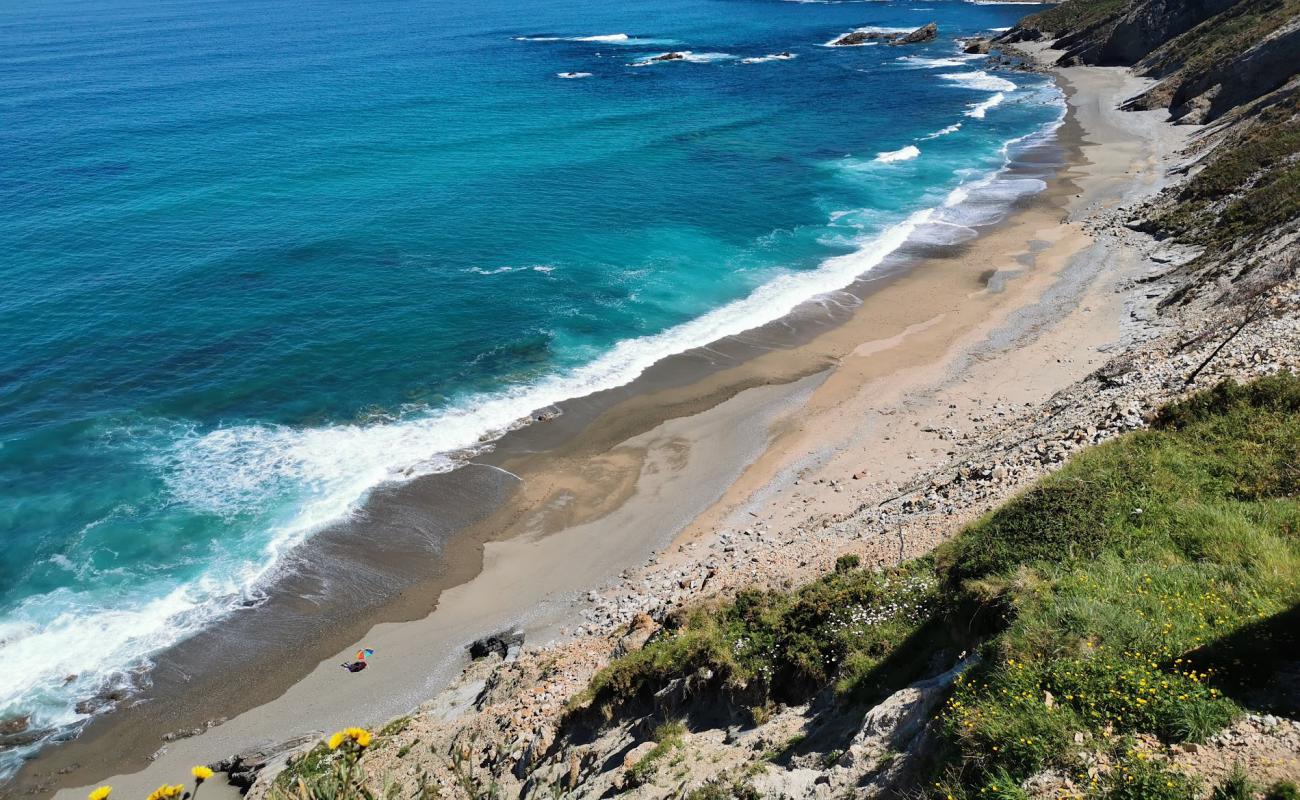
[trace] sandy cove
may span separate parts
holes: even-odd
[[[68,786],[57,796],[80,799],[88,786],[108,781],[123,795],[139,795],[187,773],[190,765],[352,724],[377,725],[431,698],[463,670],[464,644],[486,633],[520,626],[528,633],[530,654],[554,640],[553,653],[582,657],[568,676],[578,682],[608,649],[605,637],[641,611],[657,612],[696,596],[751,582],[793,583],[820,571],[839,553],[853,551],[885,562],[923,552],[969,517],[1065,456],[1053,447],[1024,464],[990,468],[983,488],[961,497],[924,500],[936,473],[1018,425],[1043,426],[1032,414],[1054,395],[1097,370],[1114,352],[1160,333],[1151,320],[1146,289],[1134,284],[1157,267],[1125,237],[1088,231],[1117,206],[1161,188],[1169,162],[1190,130],[1163,125],[1163,112],[1120,113],[1115,105],[1142,85],[1122,69],[1072,68],[1059,73],[1071,107],[1059,137],[1070,164],[1025,207],[950,258],[928,259],[869,293],[849,320],[797,347],[777,349],[715,374],[696,385],[646,393],[618,405],[592,423],[611,444],[595,454],[580,448],[548,466],[521,455],[504,467],[525,476],[525,489],[508,513],[516,535],[485,543],[480,574],[440,595],[436,611],[417,621],[376,625],[361,642],[381,653],[367,673],[350,677],[336,665],[355,645],[325,660],[282,695],[194,737],[171,742],[142,770],[112,776],[126,751],[152,752],[162,741],[61,748],[32,764],[33,774],[75,755],[77,766],[49,782]],[[658,405],[692,410],[619,440],[624,421]],[[1125,411],[1113,430],[1141,423]],[[921,497],[926,508],[906,507],[901,495]],[[695,408],[705,396],[726,398],[701,410]]]

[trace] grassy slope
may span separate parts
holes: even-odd
[[[1205,167],[1186,183],[1173,204],[1151,221],[1155,229],[1184,241],[1204,245],[1216,251],[1227,251],[1237,244],[1263,234],[1275,225],[1300,216],[1300,100],[1300,96],[1291,96],[1261,112],[1247,131],[1215,149]]]
[[[1047,32],[1060,36],[1086,29],[1103,22],[1113,19],[1128,8],[1129,0],[1071,0],[1058,4],[1048,9],[1025,17],[1018,23],[1019,27]]]
[[[1154,736],[1166,742],[1200,741],[1229,722],[1244,703],[1258,708],[1273,670],[1267,659],[1296,650],[1276,637],[1296,636],[1294,614],[1300,600],[1300,378],[1284,376],[1241,387],[1229,383],[1165,411],[1156,427],[1086,451],[1058,473],[972,526],[932,556],[877,575],[844,561],[837,572],[791,593],[745,593],[735,603],[690,613],[675,631],[602,671],[578,705],[612,714],[644,702],[673,679],[712,670],[713,681],[760,720],[767,703],[804,699],[833,684],[844,703],[867,703],[919,676],[936,651],[965,647],[953,630],[982,635],[981,662],[962,677],[941,717],[948,750],[932,786],[938,797],[1017,796],[1020,781],[1047,768],[1080,775],[1087,794],[1100,797],[1188,797],[1192,788],[1133,748],[1134,735]],[[1080,767],[1084,752],[1102,752],[1118,766],[1093,780]]]

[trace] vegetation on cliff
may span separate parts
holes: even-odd
[[[878,574],[844,560],[834,574],[792,592],[745,592],[733,602],[683,615],[675,629],[606,667],[570,715],[643,713],[666,691],[694,681],[695,698],[723,696],[758,720],[769,703],[802,701],[829,690],[840,704],[866,705],[924,674],[949,668],[965,649],[975,653],[934,723],[942,741],[926,784],[940,797],[1018,796],[1023,781],[1046,772],[1060,776],[1083,797],[1190,797],[1193,782],[1151,755],[1150,743],[1202,742],[1247,708],[1296,713],[1295,696],[1279,690],[1282,664],[1300,648],[1300,377],[1285,375],[1243,386],[1227,383],[1163,410],[1152,428],[1086,451],[1056,474],[970,527],[934,555]]]

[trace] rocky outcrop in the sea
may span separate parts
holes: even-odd
[[[931,22],[899,38],[893,39],[888,43],[892,45],[905,45],[922,43],[937,39],[938,32],[937,25]]]
[[[672,51],[646,59],[651,62],[656,62],[680,60],[685,60],[685,54],[680,52]]]
[[[962,52],[968,54],[989,54],[992,46],[992,41],[987,38],[980,37],[963,41]]]
[[[828,46],[859,46],[872,42],[882,42],[893,45],[915,44],[930,41],[937,37],[938,33],[936,24],[931,22],[906,34],[867,29],[855,30],[841,36],[830,42]]]
[[[874,41],[884,39],[892,34],[877,31],[857,30],[845,34],[830,42],[829,46],[859,46]]]

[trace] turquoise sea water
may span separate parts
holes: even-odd
[[[76,730],[75,703],[108,683],[137,681],[150,656],[260,593],[286,553],[383,482],[455,467],[457,455],[539,407],[629,381],[654,360],[779,317],[798,303],[844,286],[908,237],[960,238],[996,216],[989,204],[1036,189],[1035,182],[991,180],[1007,159],[1007,143],[1049,129],[1062,113],[1058,94],[1042,76],[991,72],[959,51],[954,38],[1008,26],[1034,7],[931,0],[871,2],[724,0],[511,3],[500,0],[299,4],[280,0],[42,0],[0,7],[0,520],[0,716],[31,713],[35,729]],[[824,42],[859,27],[908,30],[934,19],[942,36],[926,46],[826,48]],[[691,52],[681,62],[637,64],[668,49]],[[0,776],[14,768],[23,748],[0,751]]]

